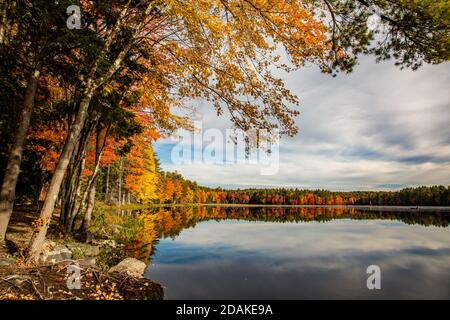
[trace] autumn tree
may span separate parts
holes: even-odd
[[[3,63],[1,72],[7,74],[2,80],[2,90],[13,92],[2,100],[7,105],[11,102],[16,104],[15,116],[9,120],[15,120],[14,132],[8,152],[8,158],[1,187],[0,202],[0,240],[3,240],[12,211],[25,141],[29,126],[39,80],[42,75],[52,74],[52,65],[69,51],[72,45],[70,40],[71,36],[70,30],[65,27],[65,17],[59,14],[59,7],[53,1],[2,1],[0,5],[0,52]],[[67,4],[67,1],[62,1],[62,5]]]
[[[75,177],[79,174],[86,145],[91,135],[102,131],[100,119],[108,107],[103,102],[110,92],[116,92],[115,96],[127,98],[138,95],[135,113],[148,114],[151,126],[169,131],[187,125],[185,119],[173,116],[170,108],[183,105],[186,99],[202,99],[211,102],[218,115],[227,114],[236,127],[245,130],[255,128],[270,131],[279,129],[282,134],[293,135],[297,132],[295,121],[298,98],[287,89],[283,81],[275,75],[277,69],[289,72],[300,68],[307,64],[317,64],[324,73],[336,70],[351,71],[360,53],[372,53],[381,59],[393,57],[403,66],[417,67],[421,62],[436,63],[448,60],[448,16],[435,9],[449,7],[443,2],[437,6],[427,1],[342,0],[302,1],[266,0],[160,0],[126,1],[112,0],[97,2],[83,0],[79,2],[82,12],[82,29],[68,32],[66,37],[59,37],[59,32],[65,28],[56,28],[50,23],[44,33],[54,38],[47,42],[67,49],[61,59],[54,59],[48,66],[61,86],[67,91],[71,108],[68,118],[68,128],[38,221],[44,226],[34,231],[30,245],[30,262],[37,259],[59,194],[65,177]],[[65,22],[65,14],[59,15],[67,3],[29,1],[33,4],[30,17],[38,24],[39,12],[50,13],[60,23]],[[28,23],[17,15],[9,25],[2,24],[0,28],[0,40],[7,44],[16,36],[12,30],[27,30]],[[366,19],[377,14],[384,29],[377,34],[368,28]],[[181,188],[176,179],[167,184],[172,201],[180,201],[178,195]],[[285,203],[286,194],[274,194],[270,201]],[[116,110],[123,110],[131,106],[120,101],[114,104]],[[238,194],[231,194],[232,201],[250,201],[245,197],[240,199]],[[204,201],[212,197],[205,192],[198,195],[198,199]],[[5,6],[2,1],[1,11],[2,23],[6,19]],[[44,50],[29,47],[33,57]],[[3,215],[2,227],[6,227],[8,214]],[[20,133],[15,133],[14,139],[20,139]],[[69,179],[64,184],[70,186]]]
[[[87,22],[85,27],[95,34],[98,40],[96,50],[86,50],[80,52],[80,62],[82,67],[79,74],[80,86],[78,95],[80,99],[77,104],[76,116],[69,131],[68,136],[61,153],[44,202],[39,219],[43,226],[35,231],[30,242],[29,260],[34,261],[38,258],[56,202],[57,196],[59,192],[73,152],[77,142],[83,130],[85,121],[88,117],[89,106],[97,90],[105,84],[120,68],[123,61],[135,44],[144,27],[149,25],[155,16],[151,14],[154,1],[142,1],[135,3],[131,1],[112,3],[102,6],[92,2],[82,1],[81,5]]]
[[[130,191],[137,202],[146,204],[150,203],[158,198],[157,192],[158,180],[158,174],[156,166],[155,156],[150,141],[141,138],[134,145],[130,152],[126,157],[125,169],[127,172],[125,179],[125,187]]]

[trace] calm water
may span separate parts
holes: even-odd
[[[446,213],[376,212],[337,209],[215,208],[183,208],[166,210],[155,213],[159,240],[155,245],[145,276],[164,285],[166,299],[339,299],[356,298],[369,299],[391,298],[405,299],[427,298],[450,299],[450,215]],[[368,275],[365,269],[370,265],[378,265],[381,269],[381,290],[368,290],[366,284]]]

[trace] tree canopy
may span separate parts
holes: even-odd
[[[237,129],[263,129],[291,136],[297,133],[295,119],[299,112],[299,98],[287,88],[280,72],[291,72],[308,65],[315,65],[323,72],[335,75],[339,71],[352,72],[360,54],[373,54],[378,60],[393,59],[401,67],[416,69],[424,63],[440,63],[449,60],[449,1],[365,0],[135,0],[78,1],[80,16],[80,28],[67,28],[67,9],[74,1],[21,0],[0,2],[0,94],[2,113],[0,117],[0,165],[4,166],[0,204],[0,239],[4,238],[16,196],[16,187],[21,172],[22,185],[33,185],[26,193],[32,193],[35,201],[42,201],[42,207],[30,245],[30,261],[36,258],[42,246],[55,206],[61,206],[60,222],[66,232],[87,232],[96,196],[97,185],[107,190],[108,195],[115,188],[119,204],[131,196],[142,202],[160,198],[164,202],[192,201],[195,197],[195,184],[187,184],[169,174],[160,174],[150,143],[159,137],[169,134],[179,128],[192,128],[189,119],[177,108],[184,108],[189,100],[206,100],[218,115],[228,116]],[[379,22],[371,23],[373,17],[379,17]]]

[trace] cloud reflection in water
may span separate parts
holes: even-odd
[[[194,228],[184,230],[174,239],[161,239],[145,276],[165,285],[166,298],[173,299],[335,299],[358,298],[368,299],[419,298],[450,299],[450,234],[448,228],[408,225],[398,221],[341,219],[327,222],[287,223],[230,220],[201,222]],[[382,290],[368,290],[366,286],[366,267],[372,264],[380,265],[382,275]]]

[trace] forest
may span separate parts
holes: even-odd
[[[343,191],[313,190],[294,188],[265,188],[231,189],[206,187],[187,179],[177,172],[166,172],[161,169],[157,158],[152,154],[153,167],[145,174],[136,174],[136,171],[130,171],[119,161],[110,165],[100,174],[97,184],[97,199],[103,203],[117,205],[140,204],[148,205],[155,204],[241,204],[264,205],[354,205],[407,206],[450,206],[450,186],[429,186],[411,187],[393,191]],[[121,192],[120,184],[124,184],[124,188]],[[121,182],[120,177],[124,177],[124,182]],[[147,184],[143,181],[152,181]]]
[[[175,186],[179,183],[180,187],[172,189],[164,189],[174,193],[167,194],[167,196],[172,195],[172,200],[168,201],[161,197],[159,201],[166,201],[166,203],[190,203],[191,200],[195,203],[228,204],[284,205],[369,205],[392,206],[446,206],[450,205],[450,186],[439,186],[407,188],[397,191],[362,191],[334,192],[326,190],[312,190],[287,188],[257,189],[246,189],[228,190],[219,188],[215,189],[202,187],[195,187],[196,185],[189,181],[182,183],[179,177],[174,179],[177,182],[169,184]]]
[[[294,119],[299,115],[299,99],[273,71],[292,72],[310,64],[330,76],[353,71],[361,54],[371,54],[379,61],[390,60],[401,68],[417,69],[424,64],[438,64],[448,61],[450,52],[448,1],[364,0],[283,1],[279,0],[156,0],[60,1],[34,0],[6,1],[0,1],[0,182],[0,240],[5,239],[9,222],[17,205],[36,205],[37,214],[26,254],[28,264],[35,262],[41,251],[52,219],[56,217],[62,233],[86,238],[97,201],[119,205],[134,203],[148,204],[157,203],[326,204],[417,205],[449,205],[449,187],[423,187],[392,192],[340,192],[276,189],[224,190],[201,187],[175,173],[161,172],[151,143],[181,128],[191,129],[190,118],[180,115],[187,101],[206,101],[217,114],[229,117],[236,128],[246,131],[252,128],[270,130],[279,129],[283,135],[292,136],[298,132]],[[375,15],[380,18],[380,28],[369,28],[368,19]],[[280,51],[288,61],[281,60]]]

